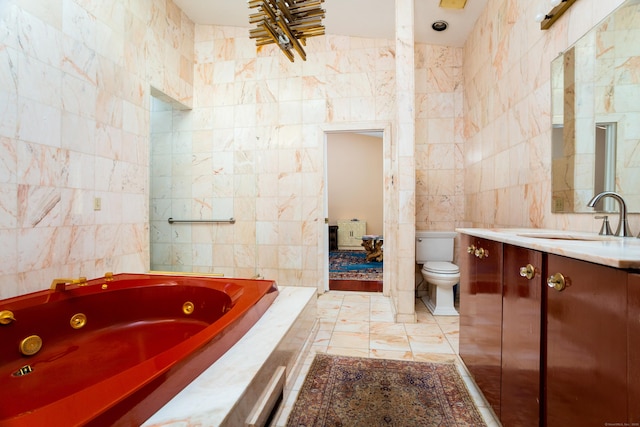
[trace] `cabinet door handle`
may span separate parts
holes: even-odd
[[[467,249],[467,253],[472,254],[474,254],[476,249],[474,245],[469,245]]]
[[[558,291],[562,291],[566,288],[566,284],[565,277],[560,273],[555,273],[555,274],[551,276],[547,279],[547,283],[549,287],[554,289]]]
[[[475,251],[475,256],[481,259],[489,256],[489,251],[485,249],[481,248],[477,248]]]
[[[531,264],[527,264],[526,266],[520,268],[520,273],[519,271],[520,276],[525,277],[529,280],[533,279],[535,275],[535,269]]]

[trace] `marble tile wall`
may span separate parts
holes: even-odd
[[[385,231],[385,252],[391,250],[396,256],[391,258],[392,263],[387,262],[385,272],[383,281],[388,284],[396,313],[395,317],[398,322],[416,322],[415,305],[410,303],[414,299],[415,239],[416,193],[415,139],[416,139],[415,123],[416,113],[415,79],[414,0],[395,0],[396,70],[396,106],[395,127],[393,131],[392,158],[395,158],[392,183],[393,193],[397,198],[397,224],[395,233],[388,233],[388,225]],[[391,239],[386,238],[390,234]],[[387,268],[391,263],[391,269]]]
[[[271,277],[286,285],[316,286],[322,281],[323,131],[343,128],[396,126],[396,41],[327,36],[308,40],[308,61],[291,63],[272,46],[257,50],[243,28],[195,26],[169,1],[37,1],[5,0],[0,2],[0,149],[1,235],[0,298],[43,288],[56,276],[95,276],[107,271],[143,271],[149,268],[149,117],[151,87],[192,110],[171,112],[178,133],[192,151],[181,158],[199,179],[184,185],[191,188],[190,214],[235,216],[236,226],[192,231],[193,242],[201,246],[199,263],[229,275]],[[546,227],[598,231],[591,215],[550,215],[550,157],[549,66],[552,59],[623,1],[580,0],[550,31],[542,32],[533,20],[535,4],[521,0],[491,0],[463,49],[416,45],[415,50],[415,217],[418,228],[450,229],[458,225]],[[394,146],[385,156],[385,185],[390,185],[399,160],[409,161],[409,154]],[[390,199],[389,222],[408,228],[397,236],[410,236],[409,223],[400,213],[401,199]],[[398,250],[410,255],[414,241],[400,238]],[[103,210],[93,211],[94,197],[101,197]]]
[[[465,175],[464,218],[469,226],[494,226],[543,227],[598,232],[600,224],[592,215],[576,214],[551,214],[551,170],[550,63],[558,54],[566,49],[624,1],[620,0],[605,2],[585,0],[576,3],[548,30],[542,31],[533,19],[543,1],[505,0],[489,0],[487,7],[479,19],[464,48],[463,66],[464,86],[464,161]],[[632,230],[640,230],[640,217],[634,214],[630,219]]]
[[[416,137],[415,141],[416,185],[416,229],[450,231],[461,225],[464,217],[464,156],[463,83],[462,66],[463,48],[421,44],[417,44],[415,61],[416,69]]]
[[[22,2],[18,0],[1,2],[4,33],[0,33],[0,72],[3,119],[0,125],[3,169],[2,181],[3,239],[0,296],[6,297],[46,287],[53,276],[97,276],[106,271],[144,271],[149,268],[149,212],[197,217],[236,217],[235,227],[183,228],[184,252],[193,268],[246,277],[260,274],[290,285],[318,286],[322,276],[323,251],[322,242],[323,130],[370,128],[392,129],[396,116],[395,41],[328,36],[309,40],[309,61],[290,64],[273,46],[257,50],[244,29],[193,25],[170,1],[134,2]],[[451,228],[456,220],[452,211],[425,213],[437,205],[429,195],[447,198],[455,133],[461,126],[452,122],[453,89],[460,91],[460,50],[425,46],[416,46],[416,140],[421,150],[418,167],[442,169],[443,173],[423,174],[418,212],[424,227]],[[189,169],[192,180],[150,181],[150,92],[192,110],[175,109],[171,112],[172,140],[178,140],[184,152],[172,154],[171,168]],[[171,193],[171,206],[149,206],[150,186]],[[386,185],[390,185],[394,160],[388,146],[386,158]],[[403,239],[398,246],[407,254],[412,253],[413,239]],[[397,223],[398,211],[385,206],[388,220]],[[102,200],[102,210],[92,210],[95,197]],[[431,153],[427,145],[433,140],[440,146]],[[414,161],[406,147],[402,157]],[[29,117],[40,117],[36,124]]]
[[[182,212],[196,218],[236,218],[236,225],[191,226],[187,233],[193,237],[193,253],[210,253],[213,270],[227,275],[246,277],[261,275],[287,285],[322,286],[322,271],[325,249],[322,245],[324,131],[383,128],[396,122],[396,41],[330,36],[308,39],[308,60],[291,63],[273,45],[257,49],[244,28],[197,25],[195,33],[195,86],[193,111],[174,112],[173,118],[188,124],[178,132],[191,144],[192,168],[191,187],[183,189],[194,199],[194,206],[185,206]],[[411,98],[415,105],[415,136],[408,140],[421,150],[415,157],[413,148],[385,147],[385,187],[391,192],[398,156],[402,156],[405,167],[415,162],[420,171],[418,214],[421,228],[453,229],[462,209],[463,193],[462,144],[462,49],[417,45],[412,51],[416,79],[411,79]],[[405,227],[412,236],[396,240],[409,261],[405,292],[414,295],[413,226],[415,214],[413,210]],[[397,201],[387,199],[385,214],[394,234],[398,224]],[[413,202],[416,184],[411,172],[407,196]],[[386,269],[392,284],[399,269],[390,262]],[[385,229],[386,240],[391,244],[393,236]],[[354,173],[361,167],[355,160]]]
[[[193,76],[192,70],[194,26],[170,0],[151,0],[142,2],[86,0],[29,1],[3,0],[0,5],[0,228],[0,298],[47,288],[54,277],[100,276],[107,271],[145,272],[149,265],[148,197],[149,151],[149,94],[151,85],[186,105],[191,104]],[[94,198],[101,199],[101,210],[94,210]]]
[[[327,253],[322,245],[324,174],[324,130],[355,129],[360,122],[363,129],[383,128],[394,120],[395,98],[394,41],[330,36],[309,39],[306,49],[309,58],[305,63],[298,58],[293,64],[272,45],[257,49],[246,28],[197,25],[195,35],[196,60],[194,110],[183,114],[189,116],[194,158],[200,152],[213,154],[193,177],[191,191],[194,200],[212,198],[204,213],[218,218],[232,216],[237,220],[235,225],[194,226],[191,234],[211,243],[212,264],[217,272],[242,277],[261,275],[287,285],[321,286],[323,258]],[[353,173],[363,166],[354,159]]]

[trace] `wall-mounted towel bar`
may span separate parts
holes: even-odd
[[[199,219],[187,220],[176,220],[172,218],[168,218],[168,220],[169,224],[180,223],[225,223],[234,224],[236,219],[232,218],[227,219],[211,220],[203,220]]]

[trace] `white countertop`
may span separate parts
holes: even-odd
[[[640,238],[633,237],[601,236],[595,233],[575,232],[563,230],[534,229],[524,228],[497,228],[493,229],[477,228],[459,228],[455,230],[460,233],[501,242],[540,251],[582,260],[612,267],[628,269],[640,269]]]

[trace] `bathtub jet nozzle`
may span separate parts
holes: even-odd
[[[30,356],[34,355],[39,352],[42,347],[43,342],[40,336],[36,335],[30,335],[22,340],[19,345],[20,352],[25,356]]]

